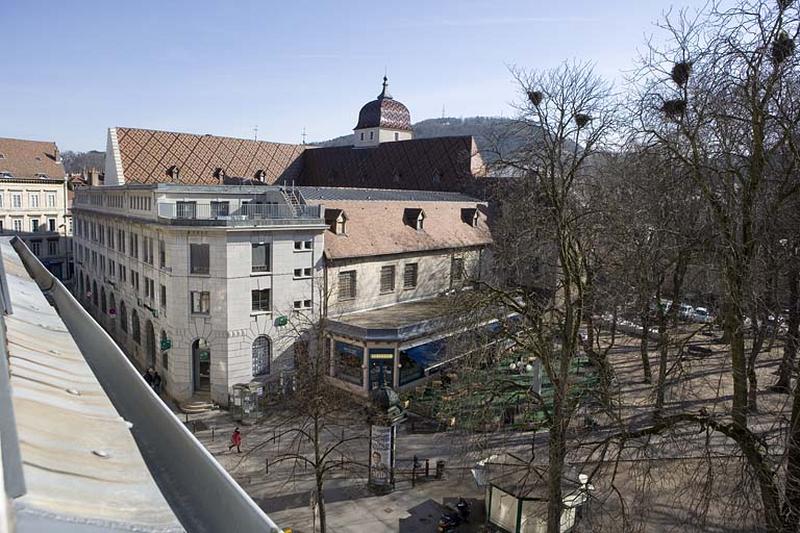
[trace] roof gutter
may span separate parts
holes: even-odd
[[[141,378],[135,368],[112,339],[95,321],[64,286],[44,267],[19,238],[14,238],[11,242],[29,273],[54,306],[114,406],[122,417],[133,424],[132,434],[152,475],[173,511],[188,532],[234,531],[238,532],[279,533],[279,529],[197,440]]]

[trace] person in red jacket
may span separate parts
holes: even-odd
[[[237,453],[241,453],[240,447],[242,439],[242,437],[238,427],[236,427],[233,432],[231,436],[231,443],[228,449],[230,450],[235,446],[237,450]]]

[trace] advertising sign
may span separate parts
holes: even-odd
[[[384,426],[373,426],[371,428],[370,455],[370,480],[373,485],[387,485],[391,484],[392,455],[392,438],[393,428]]]

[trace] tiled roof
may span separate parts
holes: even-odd
[[[54,142],[35,141],[5,138],[0,138],[0,173],[6,172],[17,178],[30,178],[45,177],[53,179],[64,179],[65,171],[60,159],[58,149]]]
[[[401,189],[456,191],[473,191],[473,168],[482,164],[471,136],[458,136],[417,139],[384,143],[368,148],[355,148],[351,146],[314,148],[305,152],[303,168],[298,183],[307,186],[386,188]]]
[[[330,231],[325,232],[325,254],[330,259],[339,259],[448,249],[488,245],[492,240],[485,213],[479,212],[477,228],[464,222],[461,213],[461,208],[476,208],[477,202],[457,202],[439,201],[422,206],[416,201],[308,201],[321,204],[326,208],[343,210],[347,218],[346,233],[337,235]],[[423,229],[417,230],[404,223],[405,209],[417,209],[422,207],[425,214]],[[485,204],[480,204],[481,211],[485,211]]]
[[[384,128],[410,131],[412,130],[409,110],[402,103],[390,98],[381,98],[369,102],[362,107],[359,113],[359,119],[355,129],[379,127]]]
[[[294,182],[298,185],[325,187],[347,187],[441,191],[458,191],[483,196],[475,176],[482,167],[482,160],[471,136],[428,138],[382,143],[371,148],[337,147],[312,148],[307,146],[213,136],[129,128],[112,128],[109,133],[109,145],[106,164],[106,184],[139,183],[219,184],[221,175],[217,169],[224,171],[224,183],[250,182],[263,170],[263,183],[269,184]],[[177,180],[169,172],[172,167],[178,167]]]
[[[479,201],[460,192],[388,189],[341,187],[320,187],[300,186],[299,189],[304,199],[308,201],[322,201],[322,203],[329,201],[354,200],[363,201],[408,201],[427,202],[446,201],[477,202]]]
[[[215,136],[131,128],[115,128],[119,150],[118,156],[121,161],[126,183],[175,182],[166,172],[173,166],[179,167],[178,182],[188,184],[216,184],[220,181],[214,172],[219,168],[229,177],[255,178],[257,172],[263,171],[263,180],[269,184],[284,180],[289,181],[297,178],[302,163],[300,158],[306,146]]]

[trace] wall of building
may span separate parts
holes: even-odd
[[[486,250],[481,248],[423,252],[390,256],[368,257],[330,262],[326,274],[329,288],[328,315],[334,317],[351,312],[386,306],[401,302],[438,296],[448,290],[463,287],[463,282],[453,278],[453,258],[463,259],[465,279],[476,279],[486,274]],[[341,300],[339,286],[339,273],[356,271],[356,298]],[[394,290],[381,293],[381,272],[383,266],[395,266]],[[404,270],[406,264],[417,264],[417,285],[412,288],[404,288]]]
[[[289,370],[293,363],[293,346],[306,316],[314,309],[294,311],[294,302],[318,302],[313,290],[313,273],[321,272],[322,228],[260,227],[186,227],[129,218],[117,213],[104,213],[78,208],[75,214],[75,253],[81,278],[90,280],[74,284],[80,300],[140,367],[155,366],[165,380],[168,394],[179,400],[189,399],[194,395],[192,345],[198,339],[206,339],[211,356],[211,399],[226,404],[232,384],[252,381],[252,342],[262,334],[270,339],[271,361],[269,374],[258,378],[262,380],[278,379],[282,371]],[[190,270],[190,244],[209,244],[209,274],[193,274]],[[270,245],[271,267],[270,272],[252,272],[252,243],[264,242]],[[271,288],[271,311],[252,312],[251,290]],[[210,293],[210,311],[206,314],[191,313],[191,295],[193,291]],[[134,309],[138,313],[142,332],[140,343],[133,340],[132,320]],[[158,347],[162,330],[173,344],[165,356]],[[148,322],[152,324],[156,345],[155,354],[147,348]],[[145,238],[153,239],[153,258],[145,261]],[[122,330],[120,311],[123,300],[127,309],[127,333]],[[130,233],[138,237],[138,257],[133,257],[130,248]],[[147,297],[145,276],[154,282],[154,298]],[[160,266],[159,241],[164,241],[166,262]],[[294,277],[296,267],[310,271],[310,276]],[[116,302],[116,316],[108,311],[112,292]],[[139,290],[131,285],[133,271],[139,274]],[[124,231],[125,251],[119,249],[119,230]],[[288,325],[275,325],[279,316],[287,316]],[[166,288],[167,298],[164,306],[160,297],[162,284]],[[102,294],[106,295],[106,312],[102,308]],[[122,280],[120,267],[124,267],[126,281]],[[94,283],[98,283],[97,296],[93,294]],[[110,248],[112,232],[115,247]]]
[[[413,138],[413,133],[409,131],[374,127],[376,128],[366,128],[354,130],[354,146],[359,147],[365,147],[376,146],[381,143],[397,141],[408,140]],[[397,133],[397,138],[394,137]]]

